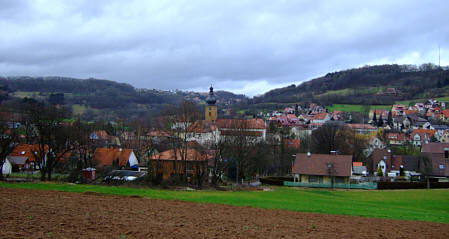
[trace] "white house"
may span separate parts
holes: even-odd
[[[2,171],[3,175],[8,175],[12,173],[12,165],[10,161],[6,158],[4,161],[2,168]]]

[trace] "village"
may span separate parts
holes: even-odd
[[[40,140],[39,129],[44,132],[35,122],[31,127],[32,136],[20,134],[9,143],[13,147],[3,160],[2,174],[6,177],[28,177],[40,174],[42,180],[51,180],[51,174],[69,175],[72,182],[122,182],[145,178],[153,184],[175,185],[180,184],[195,186],[236,184],[257,185],[266,177],[286,177],[285,186],[355,188],[375,189],[378,181],[397,182],[427,182],[429,187],[431,182],[449,182],[449,110],[444,102],[430,99],[426,101],[407,106],[400,104],[393,105],[391,109],[371,109],[366,117],[366,123],[353,123],[351,112],[330,111],[323,106],[312,103],[306,107],[297,105],[267,114],[260,113],[254,118],[218,118],[217,100],[211,86],[203,115],[199,116],[192,103],[184,102],[174,114],[162,117],[158,125],[145,132],[140,127],[135,130],[117,130],[115,135],[108,133],[106,129],[87,131],[76,139],[63,140],[65,146],[61,150],[60,142]],[[21,114],[4,114],[5,125],[4,138],[13,131],[18,132],[27,124],[19,119]],[[74,124],[61,122],[60,127],[67,126],[69,131],[75,131]],[[53,154],[51,164],[47,160]],[[29,143],[20,143],[30,139]]]

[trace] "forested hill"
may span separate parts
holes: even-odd
[[[207,94],[208,86],[203,93],[182,91],[168,91],[152,89],[137,89],[130,85],[107,80],[93,79],[79,79],[63,77],[24,77],[0,77],[0,100],[4,102],[12,102],[20,100],[27,97],[56,104],[62,104],[73,110],[73,114],[78,114],[87,120],[106,117],[113,118],[121,117],[126,118],[139,118],[157,114],[171,106],[178,104],[184,100],[189,100],[194,101],[199,104],[203,104]],[[215,92],[218,100],[217,104],[231,104],[247,98],[242,95],[236,95],[230,92],[220,91]]]
[[[410,65],[388,65],[368,66],[326,74],[326,75],[303,83],[297,86],[293,85],[283,88],[272,90],[259,97],[254,98],[253,103],[257,104],[262,103],[286,103],[315,102],[325,105],[329,105],[334,103],[351,104],[391,104],[398,100],[404,100],[445,96],[449,96],[449,72],[448,67],[439,67],[432,64],[424,64],[420,66]],[[394,88],[396,93],[387,92],[387,88]]]

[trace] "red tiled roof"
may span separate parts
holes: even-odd
[[[38,152],[39,150],[39,145],[37,144],[18,144],[11,153],[10,155],[13,156],[20,156],[27,157],[30,162],[34,162],[35,161],[34,152]],[[48,146],[45,146],[45,151],[48,151]]]
[[[433,143],[424,144],[422,147],[422,152],[431,153],[444,153],[445,149],[449,149],[449,143],[437,143],[431,142]]]
[[[405,134],[403,133],[387,133],[386,136],[388,140],[400,141],[404,141],[405,139]]]
[[[369,124],[347,124],[345,125],[352,129],[363,129],[376,130],[377,128]]]
[[[119,161],[119,166],[126,166],[133,150],[131,149],[108,148],[97,148],[94,153],[93,158],[93,160],[97,162],[100,166],[108,166],[113,165],[113,161],[118,159]]]
[[[187,149],[187,156],[186,160],[189,161],[202,161],[207,160],[207,155],[200,152],[194,149]],[[175,156],[174,151],[173,149],[170,149],[157,154],[151,156],[152,161],[153,160],[175,160]],[[182,160],[181,154],[180,150],[177,150],[177,160]]]
[[[220,134],[222,135],[229,136],[250,136],[261,137],[263,136],[263,132],[257,131],[238,130],[220,130]]]
[[[392,166],[391,170],[400,170],[400,166],[402,165],[402,156],[400,155],[395,155],[392,157],[391,164],[391,168]]]
[[[442,113],[443,114],[445,118],[449,118],[449,109],[447,110],[443,110]]]
[[[286,147],[289,147],[295,149],[299,149],[300,147],[300,139],[288,139],[290,140],[285,140],[284,143]]]
[[[261,119],[251,119],[247,120],[233,119],[218,119],[216,122],[217,127],[220,128],[239,129],[237,128],[257,129],[263,129],[265,128],[265,124],[263,120]]]
[[[324,120],[328,114],[329,113],[323,112],[315,115],[314,115],[312,119],[315,120]]]
[[[216,126],[215,122],[206,120],[198,120],[189,126],[188,131],[189,132],[202,133],[211,132],[216,130]]]
[[[418,110],[404,110],[404,112],[407,116],[408,115],[418,114]]]
[[[416,129],[410,134],[413,135],[414,135],[418,133],[421,135],[423,134],[427,134],[429,137],[430,138],[434,136],[436,132],[434,131],[436,130],[424,129]]]
[[[332,164],[334,169],[333,176],[338,176],[347,177],[351,176],[352,155],[339,155],[317,154],[313,154],[309,155],[302,153],[296,155],[296,159],[294,163],[293,173],[303,174],[308,175],[320,175],[325,176],[330,174],[328,165]]]
[[[108,135],[106,131],[104,130],[99,130],[95,132],[98,138],[101,139],[107,139]]]

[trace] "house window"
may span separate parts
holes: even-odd
[[[346,178],[343,177],[335,177],[335,183],[343,183],[346,181],[344,179]]]
[[[319,176],[309,176],[309,182],[311,183],[315,183],[319,182]]]
[[[439,167],[440,169],[444,170],[445,166],[446,165],[440,164]]]
[[[444,156],[445,158],[449,158],[449,150],[445,150],[444,152]]]

